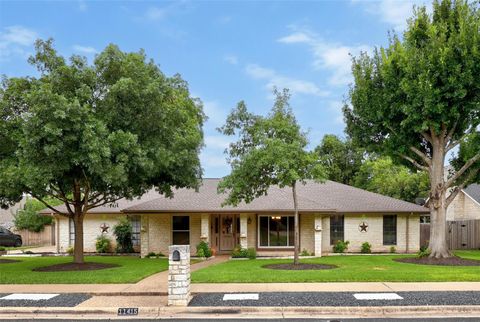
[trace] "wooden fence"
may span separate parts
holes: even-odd
[[[454,250],[461,249],[480,249],[480,220],[467,220],[463,221],[447,221],[447,243],[450,249]],[[427,245],[430,237],[430,224],[420,224],[420,240],[421,246]]]
[[[44,246],[55,245],[55,224],[45,226],[43,231],[39,232],[33,232],[26,230],[17,230],[13,232],[22,236],[23,246]]]

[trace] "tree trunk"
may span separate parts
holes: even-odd
[[[430,171],[430,183],[431,185],[430,200],[429,204],[431,221],[430,226],[430,239],[429,243],[430,257],[435,258],[447,258],[452,256],[446,241],[446,210],[447,206],[446,201],[446,193],[444,163],[445,157],[445,146],[440,138],[435,138],[433,144],[432,163]]]
[[[75,235],[74,246],[74,257],[73,259],[74,263],[80,264],[84,263],[84,247],[83,220],[84,216],[81,208],[76,207],[74,216],[73,220],[74,224]]]
[[[293,199],[294,205],[294,265],[300,264],[299,263],[299,249],[300,245],[299,226],[299,220],[298,207],[296,189],[296,182],[294,182],[292,186]]]

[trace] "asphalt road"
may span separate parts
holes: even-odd
[[[66,294],[60,294],[50,299],[44,300],[27,300],[21,299],[11,300],[1,299],[1,298],[11,294],[0,293],[0,307],[74,307],[83,302],[87,300],[92,297],[90,295],[78,293]]]
[[[259,293],[259,300],[235,300],[225,301],[223,298],[225,293],[202,293],[195,296],[190,303],[189,306],[266,306],[283,307],[306,306],[315,306],[319,307],[332,306],[418,306],[441,305],[480,305],[480,292],[396,292],[404,299],[392,300],[359,300],[354,297],[355,293],[349,292],[271,292],[267,293]]]

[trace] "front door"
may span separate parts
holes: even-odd
[[[232,214],[220,214],[220,251],[232,251],[235,246],[235,234],[236,230],[235,226],[236,226],[235,216]]]

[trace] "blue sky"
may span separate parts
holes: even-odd
[[[0,1],[0,73],[9,76],[35,75],[36,71],[26,62],[33,49],[34,39],[53,37],[59,52],[64,55],[81,54],[91,59],[109,43],[116,43],[123,51],[137,51],[142,47],[168,76],[179,72],[189,83],[192,94],[203,101],[205,113],[210,117],[204,128],[206,146],[200,154],[205,177],[219,177],[229,173],[223,152],[230,139],[219,134],[215,129],[222,124],[229,111],[241,100],[245,100],[250,110],[264,114],[272,105],[272,86],[289,87],[293,95],[291,105],[302,127],[309,132],[310,145],[314,148],[325,134],[331,133],[343,136],[344,126],[341,111],[342,102],[348,92],[348,85],[351,81],[349,53],[354,55],[386,44],[388,31],[402,32],[415,4],[423,3],[419,0],[391,0],[363,1],[359,0],[331,1],[180,1],[176,2],[154,1]]]

